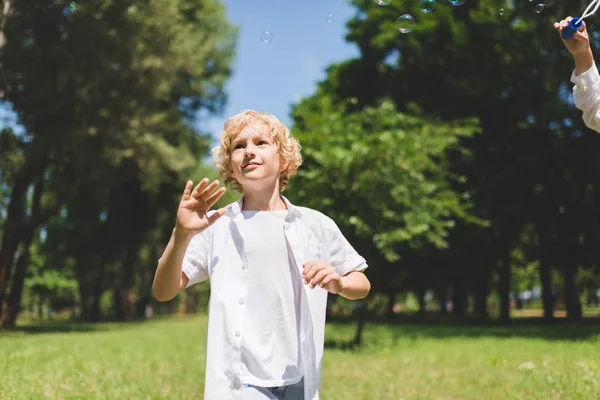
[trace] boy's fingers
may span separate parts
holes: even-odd
[[[323,287],[327,286],[335,277],[335,275],[334,274],[330,274],[327,276],[321,281],[320,286]]]
[[[220,188],[220,189],[210,196],[206,201],[207,205],[209,209],[220,199],[225,192],[227,190],[224,188]]]
[[[208,182],[209,181],[208,178],[203,178],[196,186],[192,192],[192,196],[194,197],[198,197],[199,194],[204,187]]]
[[[205,201],[213,194],[212,192],[218,187],[219,183],[219,181],[215,180],[203,189],[196,198],[201,199]]]
[[[326,275],[327,277],[328,271],[324,269],[322,270],[320,270],[311,281],[311,287],[313,288],[321,283],[321,282]]]
[[[182,201],[187,200],[189,199],[191,194],[191,190],[193,183],[191,180],[188,180],[184,189],[182,196]]]
[[[318,262],[310,262],[308,266],[305,267],[303,274],[305,280],[310,281],[318,272],[321,269]]]
[[[199,191],[197,196],[194,196],[197,198],[201,198],[205,200],[209,197],[210,197],[212,191],[219,185],[219,181],[215,180],[203,189],[204,190]]]

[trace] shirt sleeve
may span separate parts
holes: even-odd
[[[571,76],[571,82],[575,85],[573,88],[573,100],[576,107],[583,111],[583,121],[587,127],[600,133],[600,76],[597,68],[595,64],[587,71],[577,76],[574,70]]]
[[[353,271],[363,272],[368,266],[365,259],[361,256],[357,252],[343,235],[339,228],[333,220],[326,216],[323,223],[324,233],[324,242],[327,244],[329,257],[329,261],[339,275],[343,276]]]
[[[212,232],[210,228],[195,235],[191,240],[184,256],[182,267],[182,271],[189,279],[186,288],[194,284],[202,282],[209,278],[208,265],[208,260],[210,248],[210,239]]]

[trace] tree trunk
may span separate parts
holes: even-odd
[[[448,288],[444,287],[437,291],[437,295],[440,305],[440,316],[445,318],[448,314],[447,300],[448,301],[447,289]]]
[[[510,293],[511,269],[508,252],[503,249],[502,259],[498,262],[499,272],[499,283],[498,290],[500,298],[500,311],[499,322],[503,324],[510,324]]]
[[[541,248],[542,254],[540,261],[540,279],[542,287],[543,316],[544,321],[552,321],[554,312],[554,294],[552,288],[551,269],[550,265],[548,261],[548,257],[544,254],[548,249]]]
[[[464,281],[462,279],[457,279],[453,287],[452,301],[453,303],[452,316],[462,318],[466,316],[467,304],[467,294]]]
[[[355,346],[360,346],[362,343],[362,338],[368,310],[368,299],[363,299],[360,306],[358,311],[357,326],[354,338],[352,344]]]
[[[424,288],[420,287],[419,289],[415,291],[415,293],[417,297],[419,306],[418,313],[420,316],[424,316],[426,312],[426,298],[425,300],[426,291]]]
[[[11,290],[7,299],[6,306],[2,315],[2,326],[6,328],[10,328],[15,326],[17,316],[19,312],[23,286],[30,256],[30,248],[32,237],[30,233],[27,238],[22,242],[16,266],[15,273],[12,279]]]
[[[26,197],[26,192],[30,182],[23,173],[14,183],[10,201],[8,208],[8,214],[4,225],[2,241],[0,252],[0,316],[3,311],[3,306],[11,276],[16,251],[20,240],[19,236],[21,228],[24,222]]]
[[[2,241],[0,245],[0,315],[3,315],[3,305],[6,295],[13,267],[16,252],[20,239],[21,230],[24,224],[27,190],[37,174],[44,170],[46,156],[48,150],[44,148],[44,144],[37,138],[31,145],[31,150],[28,154],[25,163],[17,173],[14,181],[9,204],[7,211],[7,216],[4,224]]]
[[[43,173],[37,176],[35,185],[31,209],[31,215],[29,223],[22,231],[22,240],[14,275],[11,286],[11,290],[7,300],[6,308],[2,314],[2,327],[14,327],[19,312],[24,282],[30,257],[30,248],[38,226],[47,221],[58,209],[49,209],[46,213],[42,213],[41,207],[41,200],[44,189],[44,178]]]
[[[480,277],[480,281],[477,286],[474,290],[474,313],[477,319],[484,321],[488,319],[487,294],[488,296],[488,282],[487,269]]]
[[[577,265],[574,259],[571,258],[566,261],[566,265],[564,267],[563,277],[564,281],[564,291],[567,315],[567,319],[574,321],[582,319],[582,308],[581,304],[575,283]]]
[[[122,292],[121,285],[117,283],[113,287],[112,291],[113,297],[113,307],[116,319],[123,322],[126,318],[124,308]]]
[[[396,294],[394,290],[390,284],[390,288],[388,288],[387,299],[387,309],[386,313],[388,322],[392,323],[393,322],[395,321],[395,315],[394,308],[396,300]]]

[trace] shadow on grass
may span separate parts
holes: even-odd
[[[0,329],[0,338],[4,336],[52,334],[63,333],[77,333],[102,332],[114,330],[119,328],[136,326],[166,319],[178,319],[178,316],[155,316],[152,320],[140,319],[129,321],[123,321],[105,320],[95,323],[70,320],[66,319],[64,320],[28,321],[13,328],[4,328]]]
[[[588,341],[600,344],[600,318],[586,318],[580,321],[573,322],[562,319],[556,319],[550,322],[545,321],[541,318],[515,318],[505,326],[494,321],[482,322],[471,320],[441,319],[428,319],[407,317],[400,318],[393,323],[370,320],[365,326],[362,339],[363,344],[369,346],[396,344],[409,344],[421,339],[444,339],[467,338],[538,339],[550,341],[563,341],[567,342]],[[329,321],[326,335],[325,348],[343,350],[351,350],[361,347],[355,345],[353,340],[357,325],[356,321]]]

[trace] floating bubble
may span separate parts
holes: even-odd
[[[542,12],[545,6],[543,5],[545,4],[540,3],[535,6],[535,10],[538,14]]]
[[[504,15],[504,10],[505,9],[501,8],[499,10],[499,15],[502,15],[500,16]]]
[[[273,36],[270,32],[266,31],[261,34],[261,41],[266,44],[271,42],[273,40]]]
[[[420,6],[421,10],[423,13],[427,13],[431,12],[435,8],[436,4],[435,0],[421,0],[420,2]]]
[[[329,14],[327,20],[328,24],[329,23],[333,22],[334,18],[334,15],[333,14]]]
[[[396,26],[399,32],[404,33],[408,33],[412,31],[412,29],[414,22],[414,18],[412,15],[408,14],[404,14],[399,17],[396,21]]]
[[[454,6],[460,6],[466,2],[466,0],[448,0],[451,5]]]
[[[388,6],[391,2],[391,0],[374,0],[372,1],[380,6]]]

